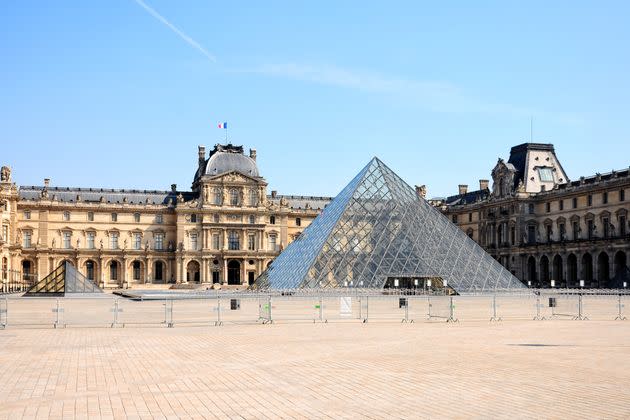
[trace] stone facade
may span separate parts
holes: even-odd
[[[628,255],[630,251],[630,228],[628,214],[630,207],[630,169],[624,169],[570,181],[562,167],[551,144],[526,143],[512,148],[508,163],[500,158],[492,171],[492,190],[487,180],[481,180],[479,190],[469,192],[466,185],[460,185],[459,194],[447,198],[431,200],[455,223],[521,280],[533,287],[566,287],[580,287],[580,280],[585,287],[619,288],[630,285],[630,271],[628,267]]]
[[[197,167],[191,191],[180,191],[174,184],[169,191],[114,190],[110,189],[53,187],[47,178],[42,186],[18,186],[12,181],[9,167],[3,167],[0,185],[0,207],[2,214],[0,249],[4,280],[11,271],[20,272],[22,277],[32,281],[42,278],[67,259],[88,277],[107,288],[142,287],[154,283],[204,283],[224,287],[241,287],[252,282],[287,245],[298,236],[330,201],[328,197],[282,196],[273,191],[267,195],[267,183],[258,173],[255,149],[245,156],[242,146],[216,145],[207,159],[204,147],[199,146]]]

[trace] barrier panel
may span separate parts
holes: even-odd
[[[0,328],[27,327],[61,328],[66,327],[115,327],[148,326],[170,327],[184,325],[212,326],[230,324],[314,323],[341,322],[453,322],[457,321],[496,322],[511,320],[627,320],[626,306],[630,301],[630,295],[617,291],[552,290],[509,293],[457,295],[421,295],[385,292],[331,291],[324,290],[295,293],[203,293],[165,297],[152,295],[143,300],[134,300],[107,294],[91,296],[21,298],[15,295],[7,295],[0,298]]]

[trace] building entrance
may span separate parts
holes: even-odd
[[[241,266],[240,262],[235,260],[228,261],[228,285],[240,285],[241,281],[240,276]]]

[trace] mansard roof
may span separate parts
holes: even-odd
[[[42,192],[47,191],[48,199],[54,199],[60,202],[76,202],[120,204],[126,203],[131,204],[168,204],[172,198],[175,203],[178,192],[153,190],[139,190],[96,188],[56,187],[30,186],[19,186],[19,193],[20,200],[29,201],[38,201],[42,200]],[[193,193],[182,193],[186,199]],[[80,200],[76,199],[80,196]]]

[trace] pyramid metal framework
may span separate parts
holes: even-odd
[[[102,293],[103,291],[92,281],[88,279],[75,268],[71,263],[64,261],[61,265],[54,270],[48,275],[34,285],[23,295],[26,296],[64,296],[65,294],[88,293]]]
[[[521,288],[525,286],[454,224],[421,197],[378,158],[373,158],[308,227],[272,263],[258,278],[251,288],[258,289],[283,289],[348,287],[383,288],[391,278],[439,278],[458,292],[482,292],[500,289]]]

